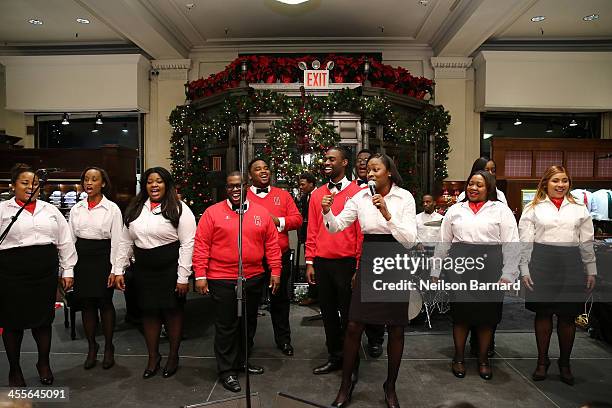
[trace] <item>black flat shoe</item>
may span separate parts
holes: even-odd
[[[465,369],[465,365],[464,361],[457,361],[453,360],[451,364],[451,370],[455,377],[460,378],[464,378],[466,374]]]
[[[342,367],[342,362],[340,361],[334,361],[328,360],[326,363],[320,366],[313,369],[313,374],[318,375],[327,374],[341,369]]]
[[[148,369],[148,368],[144,370],[143,375],[143,379],[147,379],[151,378],[156,375],[160,368],[161,359],[162,359],[161,355],[159,355],[157,360],[156,365],[153,370]]]
[[[570,369],[569,362],[565,363],[562,363],[561,360],[558,360],[558,364],[560,372],[560,380],[564,383],[568,385],[573,386],[575,382],[575,379]]]
[[[49,367],[49,374],[46,376],[42,376],[40,373],[40,369],[38,363],[36,365],[39,375],[39,379],[41,384],[46,386],[50,386],[52,385],[54,381],[54,377]]]
[[[87,370],[91,369],[95,367],[97,362],[97,354],[99,349],[99,345],[100,344],[96,343],[95,344],[94,350],[95,349],[93,356],[91,356],[89,352],[86,359],[86,360],[84,364],[84,369]]]
[[[551,364],[550,360],[548,358],[545,363],[546,364],[537,364],[536,369],[533,373],[532,376],[533,381],[542,381],[546,379],[547,377],[547,372]]]
[[[104,369],[109,369],[114,366],[115,362],[114,357],[114,345],[111,345],[109,349],[107,350],[105,349],[104,357],[102,365],[103,370]]]
[[[483,363],[479,363],[479,375],[482,379],[487,380],[491,380],[492,378],[492,372],[490,364],[487,362]]]
[[[232,375],[229,375],[221,380],[222,386],[226,389],[232,392],[236,393],[241,391],[241,387],[236,376]]]
[[[252,375],[260,375],[264,373],[264,371],[265,371],[263,367],[250,364],[248,364],[248,373]]]
[[[294,354],[294,349],[290,343],[286,343],[278,346],[278,347],[284,355],[289,356],[293,356]]]
[[[395,395],[395,397],[396,401],[392,403],[389,402],[387,392],[387,382],[383,383],[383,386],[385,401],[387,408],[400,408],[399,402],[397,400],[397,395]]]
[[[354,390],[356,383],[357,382],[351,382],[351,383],[346,399],[342,401],[338,401],[337,399],[332,402],[331,407],[341,408],[343,407],[347,407],[349,404],[352,398],[352,394]]]

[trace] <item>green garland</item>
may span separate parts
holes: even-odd
[[[206,112],[196,111],[192,105],[179,106],[171,113],[169,121],[173,129],[171,140],[171,166],[183,199],[198,216],[213,202],[211,177],[209,149],[227,138],[232,127],[240,125],[243,116],[272,111],[284,117],[271,125],[266,148],[266,155],[276,179],[284,181],[289,187],[295,187],[297,183],[296,176],[305,170],[317,174],[324,152],[339,141],[339,136],[331,125],[325,121],[324,116],[337,112],[350,112],[358,114],[371,125],[383,125],[385,141],[401,145],[412,144],[422,136],[435,135],[435,180],[440,181],[447,177],[446,161],[450,150],[447,135],[450,116],[442,106],[428,105],[414,117],[395,111],[387,99],[379,96],[372,97],[362,96],[358,90],[345,89],[323,97],[311,97],[293,98],[270,91],[257,91],[245,96],[227,97],[219,110]],[[404,177],[415,178],[414,164],[407,158],[398,164]],[[302,162],[303,154],[310,154],[310,162]]]

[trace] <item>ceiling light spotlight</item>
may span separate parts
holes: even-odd
[[[484,133],[483,135],[483,139],[485,140],[490,138],[495,134],[491,133]]]
[[[123,124],[122,133],[126,134],[124,133],[128,133],[128,131],[127,124],[123,123],[125,124]]]
[[[76,21],[81,24],[90,24],[90,20],[85,18],[76,18]]]
[[[597,14],[592,14],[583,17],[583,20],[588,22],[597,20],[599,19],[599,15]]]
[[[98,133],[99,131],[100,130],[96,127],[94,127],[91,132],[92,133]]]
[[[69,125],[68,115],[69,114],[65,113],[64,112],[61,124],[64,125]]]
[[[310,0],[275,0],[278,1],[278,2],[290,5],[297,5],[306,2]]]
[[[96,122],[95,120],[96,125],[101,125],[103,124],[102,117],[101,113],[99,111],[98,114],[96,116]]]
[[[547,133],[553,133],[553,126],[552,122],[549,122],[545,131]]]
[[[535,16],[531,18],[531,21],[534,22],[540,22],[545,20],[547,18],[544,16]]]
[[[521,125],[522,123],[522,122],[518,116],[517,116],[513,124],[516,126]]]
[[[572,120],[569,124],[570,127],[574,127],[579,125],[578,124],[575,120],[576,119],[572,119]]]
[[[42,25],[43,23],[43,21],[39,19],[29,19],[28,22],[33,25]]]

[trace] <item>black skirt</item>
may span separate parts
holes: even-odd
[[[450,290],[450,309],[453,322],[473,326],[498,324],[501,320],[503,308],[504,291],[486,290],[470,290],[470,284],[475,281],[479,283],[496,283],[501,278],[503,265],[502,245],[491,245],[460,243],[453,243],[447,256],[453,260],[454,269],[444,270],[444,279],[454,284],[465,284],[469,290]],[[458,261],[462,258],[467,259],[481,260],[478,267],[465,268],[461,265],[466,261]]]
[[[176,291],[178,262],[180,243],[177,241],[172,243],[149,249],[142,249],[135,246],[134,251],[135,260],[133,274],[133,285],[137,285],[138,300],[138,304],[141,310],[146,311],[178,308],[184,304],[184,297],[177,296]]]
[[[110,261],[111,243],[111,239],[99,240],[95,240],[78,238],[75,245],[77,250],[78,260],[74,270],[74,294],[76,299],[93,298],[104,301],[111,301],[113,294],[113,288],[107,288],[108,277],[112,270],[112,265]]]
[[[56,294],[58,283],[58,269],[59,265],[57,249],[55,245],[47,245],[20,247],[8,249],[0,251],[0,280],[1,284],[0,307],[0,327],[16,329],[24,329],[41,327],[50,325],[54,319]]]
[[[349,320],[367,324],[390,325],[405,326],[409,324],[409,318],[408,314],[409,302],[362,302],[361,289],[361,276],[364,274],[373,274],[372,270],[364,270],[362,261],[360,267],[355,279],[355,283],[352,292],[351,302],[349,312]],[[364,234],[364,242],[398,242],[389,234]]]
[[[584,312],[584,303],[586,299],[585,288],[585,274],[579,247],[556,246],[534,243],[529,269],[531,278],[534,283],[534,292],[526,290],[526,308],[534,312],[541,313],[574,316]]]

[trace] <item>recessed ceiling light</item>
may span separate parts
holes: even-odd
[[[42,25],[43,23],[43,21],[39,19],[29,19],[28,22],[33,25]]]
[[[81,18],[77,18],[76,21],[81,24],[90,24],[90,20],[89,19]]]
[[[308,0],[275,0],[282,3],[291,5],[295,5],[307,2]]]
[[[573,118],[572,120],[569,124],[570,127],[574,127],[578,126],[578,124]]]
[[[516,126],[518,126],[522,124],[522,122],[518,116],[517,116],[513,124]]]
[[[531,21],[534,22],[540,22],[546,19],[546,17],[544,16],[535,16],[531,18]]]
[[[584,16],[583,19],[585,21],[594,21],[600,18],[598,14],[592,14],[590,15]]]

